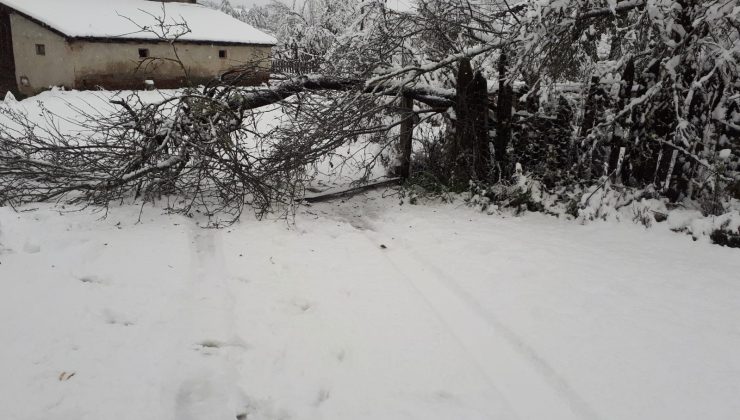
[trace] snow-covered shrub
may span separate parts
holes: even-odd
[[[723,228],[714,230],[710,235],[712,242],[718,245],[730,247],[735,248],[740,248],[740,231],[736,231],[734,232],[728,229]]]
[[[655,221],[654,217],[649,208],[645,206],[641,206],[633,204],[631,208],[632,208],[633,216],[632,221],[638,224],[641,224],[647,228],[651,227]]]
[[[603,177],[601,183],[587,188],[580,196],[577,213],[577,219],[582,223],[599,220],[605,221],[610,220],[617,221],[630,220],[650,228],[654,222],[661,222],[665,220],[665,216],[668,212],[666,202],[654,188],[638,189],[614,185]]]
[[[729,182],[725,190],[728,196],[737,200],[740,200],[740,179],[737,180]]]
[[[575,167],[576,159],[571,122],[573,118],[572,106],[564,96],[558,96],[555,101],[543,104],[542,112],[533,114],[526,111],[516,112],[512,135],[511,153],[513,161],[521,163],[529,172],[530,176],[540,180],[546,187],[551,188],[572,183],[575,178]]]
[[[733,247],[740,247],[740,201],[736,200],[732,200],[729,205],[733,209],[723,214],[716,216],[712,215],[704,216],[699,209],[693,210],[676,210],[671,212],[668,217],[668,224],[673,231],[686,233],[690,235],[696,240],[703,238],[707,238],[716,244]]]
[[[613,219],[620,220],[621,218],[617,210],[619,205],[623,206],[627,204],[627,200],[624,199],[622,191],[612,189],[608,180],[604,180],[601,184],[592,186],[586,190],[579,202],[578,219],[582,222]]]
[[[417,178],[407,183],[399,190],[400,199],[402,204],[406,203],[414,205],[426,202],[440,202],[445,203],[455,201],[456,194],[449,191],[443,185],[430,180],[430,182],[420,182],[420,178]]]
[[[549,196],[543,190],[542,184],[538,181],[531,178],[523,173],[521,165],[516,164],[517,171],[510,181],[487,184],[471,181],[469,190],[465,200],[468,205],[490,213],[494,212],[499,209],[512,209],[516,215],[526,211],[535,212],[546,212],[552,201]]]

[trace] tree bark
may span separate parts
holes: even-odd
[[[580,136],[587,136],[590,130],[593,128],[596,116],[596,97],[600,89],[599,84],[600,80],[598,76],[592,76],[589,84],[589,88],[584,106],[584,117],[581,125]]]
[[[462,188],[466,187],[469,181],[474,178],[473,158],[474,156],[472,144],[474,140],[475,133],[470,106],[470,93],[473,82],[474,76],[470,61],[466,58],[460,61],[457,77],[457,89],[454,108],[455,116],[454,132],[451,138],[451,144],[447,151],[448,167],[451,171],[450,177],[453,183]]]
[[[510,84],[506,78],[507,66],[507,58],[506,54],[502,52],[499,62],[499,86],[498,99],[496,113],[497,120],[496,135],[494,144],[495,162],[501,173],[499,175],[505,178],[510,172],[507,151],[511,138],[512,109],[513,103],[513,90]]]
[[[609,158],[609,167],[611,172],[615,173],[615,182],[620,183],[624,180],[628,180],[630,175],[628,171],[621,171],[624,161],[625,153],[629,154],[627,148],[631,134],[631,126],[623,118],[615,123],[612,128],[611,150]],[[617,110],[622,110],[631,100],[635,74],[634,60],[630,58],[625,67],[622,77],[617,108]],[[626,117],[631,118],[632,112]]]
[[[244,91],[231,97],[229,104],[232,109],[245,110],[254,109],[277,103],[294,95],[306,91],[320,91],[324,90],[343,91],[356,91],[360,93],[387,96],[393,96],[402,95],[425,104],[431,107],[445,109],[450,107],[454,104],[455,96],[445,92],[437,91],[429,87],[421,86],[412,87],[385,85],[366,86],[364,80],[356,79],[346,79],[322,76],[302,76],[285,81],[273,88],[250,91]]]
[[[401,98],[401,116],[403,119],[400,128],[400,133],[398,147],[399,165],[397,169],[397,175],[403,180],[407,180],[410,176],[413,132],[414,125],[413,116],[413,99],[405,97]]]
[[[491,168],[491,152],[490,147],[488,118],[489,110],[489,103],[487,87],[487,81],[479,71],[475,73],[472,87],[471,110],[473,114],[475,147],[475,174],[478,179],[482,180],[489,177]]]

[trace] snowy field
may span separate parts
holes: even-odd
[[[648,229],[632,223],[595,222],[585,225],[536,214],[519,217],[490,216],[460,204],[401,205],[390,190],[300,209],[294,220],[245,220],[225,229],[204,229],[208,221],[167,214],[158,206],[123,205],[111,208],[109,214],[47,204],[0,210],[0,420],[48,420],[421,419],[616,419],[737,419],[740,406],[740,252],[669,231],[666,223]],[[47,92],[33,99],[0,105],[23,110],[34,119],[44,108],[62,114],[59,129],[73,131],[79,110],[105,111],[110,94],[95,92]],[[333,181],[352,178],[348,172]]]
[[[685,236],[630,224],[595,223],[584,226],[539,215],[505,218],[451,205],[399,206],[398,200],[375,193],[343,202],[321,204],[301,210],[294,222],[245,220],[227,229],[201,229],[197,220],[167,214],[146,206],[139,224],[139,206],[114,207],[106,219],[88,210],[68,213],[46,205],[18,213],[0,207],[0,418],[9,420],[162,419],[696,419],[733,419],[740,413],[740,259],[737,251],[691,240]]]

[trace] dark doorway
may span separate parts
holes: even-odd
[[[15,74],[15,68],[12,35],[9,13],[7,9],[0,6],[0,101],[4,98],[7,92],[10,91],[17,93],[17,86]]]

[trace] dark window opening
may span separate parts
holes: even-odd
[[[219,50],[219,58],[223,59],[227,58],[227,50]]]
[[[142,58],[147,58],[150,56],[149,51],[149,49],[143,48],[142,48],[138,50],[139,57]]]
[[[36,54],[40,56],[45,56],[45,45],[43,44],[36,44],[35,46],[36,50]]]

